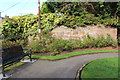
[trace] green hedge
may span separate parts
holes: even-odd
[[[25,42],[22,40],[12,41],[4,40],[0,40],[2,48],[10,48],[11,47],[20,45],[24,47],[25,46]]]
[[[5,19],[3,23],[2,22],[2,26],[0,26],[1,29],[2,27],[2,37],[7,40],[12,40],[12,41],[25,39],[30,35],[35,35],[37,32],[37,16],[33,15],[27,15],[23,16],[16,16],[11,19]]]
[[[35,52],[39,53],[44,52],[50,52],[50,55],[56,55],[64,51],[68,51],[68,50],[72,51],[73,49],[88,48],[98,48],[111,46],[113,47],[117,47],[117,41],[112,39],[110,35],[109,34],[106,38],[100,35],[101,36],[96,37],[96,38],[89,35],[84,36],[83,39],[79,40],[66,40],[58,39],[54,39],[50,33],[48,33],[44,32],[40,34],[40,40],[35,39],[33,40],[29,43],[28,44],[26,47],[26,48],[30,48],[34,51],[33,52],[37,53]]]

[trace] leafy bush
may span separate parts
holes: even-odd
[[[31,35],[35,35],[37,32],[37,16],[33,15],[26,15],[24,16],[16,16],[11,19],[5,19],[3,23],[2,22],[2,26],[0,26],[1,29],[2,27],[2,31],[3,37],[4,39],[13,41],[26,39],[27,37]]]
[[[48,48],[51,53],[51,55],[55,55],[63,51],[68,50],[73,50],[73,44],[68,41],[69,40],[56,39],[48,46]]]
[[[28,44],[26,47],[27,48],[29,48],[33,50],[33,52],[48,52],[48,47],[47,49],[48,46],[53,40],[54,39],[50,33],[46,31],[41,32],[43,33],[37,34],[39,35],[39,39],[41,40],[39,40],[35,38],[32,38],[34,39],[30,42]]]
[[[117,41],[113,40],[111,36],[109,35],[105,38],[104,36],[100,35],[97,36],[99,37],[93,37],[89,35],[84,36],[81,40],[66,40],[58,39],[54,39],[50,33],[49,32],[45,32],[45,31],[40,34],[39,35],[40,40],[35,39],[28,44],[27,48],[30,48],[34,51],[32,52],[50,52],[50,55],[57,55],[62,52],[65,51],[72,51],[74,49],[87,48],[91,48],[95,47],[93,48],[98,48],[110,46],[115,47],[117,46]]]
[[[43,41],[38,40],[34,40],[30,42],[26,47],[27,48],[32,49],[33,52],[46,52],[47,48],[45,46]]]
[[[51,30],[59,26],[60,25],[62,25],[62,22],[65,20],[66,16],[64,14],[60,13],[61,14],[55,13],[49,13],[41,15],[41,28],[45,31],[46,30],[48,30],[46,31]]]
[[[100,35],[100,36],[97,37],[97,42],[96,40],[97,44],[96,42],[96,47],[107,47],[109,45],[107,43],[110,41],[107,41],[104,37]]]
[[[104,18],[106,19],[101,19],[101,23],[107,25],[111,26],[114,25],[118,25],[117,20],[112,18]]]
[[[37,27],[38,29],[37,24],[37,19],[38,21],[37,16],[38,15],[26,15],[22,16],[14,16],[14,17],[10,19],[6,19],[3,23],[1,27],[0,25],[0,29],[2,29],[3,38],[8,40],[12,40],[12,41],[25,39],[29,36],[36,36],[36,35],[38,32]],[[48,31],[49,29],[49,31],[60,25],[61,25],[65,18],[65,15],[63,14],[51,13],[47,13],[49,14],[45,14],[41,15],[41,23],[40,28],[45,31]]]
[[[118,44],[117,45],[118,41],[114,40],[108,33],[107,35],[107,39],[106,37],[107,42],[107,46],[109,46],[116,47]]]
[[[75,49],[83,48],[83,45],[82,40],[69,40],[69,41],[72,45],[74,50]]]
[[[84,48],[87,48],[98,47],[98,48],[110,46],[115,47],[117,46],[117,41],[113,40],[111,36],[108,34],[106,38],[102,35],[98,35],[96,38],[89,35],[84,36],[83,39],[82,43]]]
[[[55,55],[63,51],[65,47],[66,41],[64,40],[59,39],[55,39],[48,47],[48,48],[51,53],[51,55]]]
[[[83,38],[82,42],[83,48],[91,48],[96,46],[95,41],[94,43],[95,39],[95,38],[87,34],[88,35],[83,36]]]
[[[71,16],[67,16],[64,21],[63,25],[67,26],[68,27],[75,28],[79,26],[81,26],[93,24],[98,24],[111,25],[112,26],[113,25],[117,25],[118,24],[116,19],[112,18],[104,18],[104,19],[101,17],[95,17],[94,14],[92,14],[88,13],[90,14],[82,13],[82,11],[80,16],[73,16],[75,15]]]
[[[24,41],[18,40],[20,41],[11,41],[5,40],[1,40],[2,46],[1,44],[2,48],[10,48],[11,47],[20,45],[24,46]]]

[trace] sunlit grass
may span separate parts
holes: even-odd
[[[20,62],[18,63],[17,63],[9,67],[5,68],[5,71],[12,69],[16,67],[24,65],[25,63]],[[1,64],[0,67],[2,66]],[[0,70],[0,72],[1,72],[1,71]]]
[[[73,52],[65,54],[53,56],[42,56],[36,55],[32,55],[32,58],[44,59],[51,60],[55,60],[60,59],[67,58],[78,55],[83,54],[88,54],[97,53],[110,52],[118,52],[118,50],[98,50],[94,51],[85,51],[77,52]]]
[[[82,80],[87,80],[83,78],[93,78],[93,79],[94,80],[94,77],[95,78],[99,78],[99,79],[102,78],[118,78],[118,57],[113,57],[115,58],[108,58],[100,59],[93,61],[86,66],[85,67],[82,72],[81,77],[84,79]],[[96,80],[98,79],[96,79],[95,79]]]

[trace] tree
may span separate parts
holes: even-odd
[[[118,2],[47,2],[43,4],[42,8],[42,12],[45,13],[51,12],[52,13],[59,12],[64,13],[68,15],[77,15],[77,16],[82,12],[95,14],[95,16],[103,15],[101,16],[103,16],[103,18],[107,16],[108,17],[112,17],[116,18],[117,9],[119,5]]]

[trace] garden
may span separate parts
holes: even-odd
[[[116,52],[116,54],[119,50],[118,49],[120,42],[119,31],[120,27],[120,14],[119,16],[120,10],[120,2],[111,3],[103,2],[99,2],[95,3],[89,2],[81,3],[83,2],[44,2],[41,8],[40,23],[41,34],[40,32],[39,34],[37,28],[38,30],[37,22],[38,20],[37,15],[29,14],[30,15],[17,16],[11,17],[13,18],[5,19],[1,26],[0,27],[1,33],[0,35],[2,44],[2,48],[7,48],[20,45],[25,49],[32,49],[32,54],[33,52],[32,58],[36,59],[51,60],[56,60],[68,58],[75,56],[89,54],[101,53],[110,52]],[[106,37],[102,35],[98,35],[97,37],[94,37],[89,34],[87,34],[80,39],[74,39],[64,40],[61,38],[54,38],[54,37],[51,33],[52,30],[62,25],[63,25],[69,28],[75,29],[78,27],[84,27],[87,25],[96,25],[98,24],[102,24],[110,28],[118,28],[118,30],[117,39],[115,39],[109,34],[106,35]],[[104,59],[96,60],[90,63],[83,69],[81,77],[84,78],[115,78],[117,77],[116,73],[118,73],[118,66],[117,64],[118,58],[108,58]],[[21,63],[19,63],[15,65],[12,67],[22,65],[24,65]],[[29,42],[28,37],[32,36],[31,40]],[[108,46],[111,49],[107,49]]]

